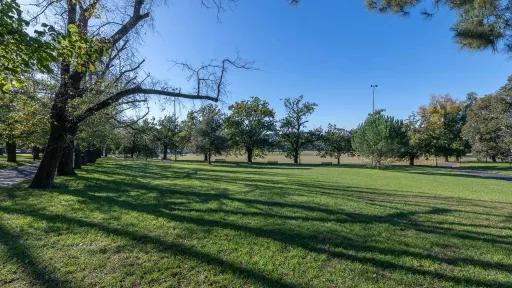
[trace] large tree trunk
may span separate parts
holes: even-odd
[[[166,160],[168,159],[168,149],[167,145],[164,145],[163,148],[163,158],[161,159]]]
[[[247,162],[250,163],[254,162],[253,161],[253,148],[249,147],[246,147],[247,158]]]
[[[494,154],[492,157],[491,155],[491,159],[493,163],[496,163],[497,162],[497,158]]]
[[[338,157],[337,158],[337,164],[338,166],[341,165],[341,160],[340,162],[341,156],[340,156]]]
[[[445,162],[449,162],[449,156],[448,155],[444,155],[444,160]]]
[[[7,142],[6,144],[7,162],[11,162],[13,163],[17,162],[16,153],[16,142],[14,141],[10,142]]]
[[[409,164],[410,166],[414,166],[415,164],[415,156],[409,156]]]
[[[41,162],[30,186],[32,188],[43,189],[50,188],[54,181],[55,174],[63,152],[63,150],[66,144],[66,132],[65,123],[62,123],[58,117],[52,116],[53,119],[57,118],[58,120],[52,121],[49,139]]]
[[[211,152],[209,152],[207,154],[208,162],[209,166],[211,163]]]
[[[293,158],[294,164],[299,164],[299,153],[297,149],[295,152],[294,150],[294,153]]]
[[[208,160],[208,153],[205,153],[204,156],[204,161],[207,162]]]
[[[76,175],[75,171],[74,170],[74,140],[70,139],[66,146],[63,150],[62,156],[58,167],[57,174],[59,176],[72,176]]]

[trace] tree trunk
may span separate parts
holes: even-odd
[[[67,143],[66,147],[63,150],[62,154],[57,171],[57,175],[60,176],[72,176],[76,175],[75,171],[74,170],[74,142],[75,141],[71,140]]]
[[[60,124],[56,121],[52,121],[48,143],[45,149],[45,152],[42,159],[35,176],[34,177],[30,186],[32,188],[41,189],[50,188],[54,181],[55,174],[63,152],[63,149],[66,144],[65,125]]]
[[[294,154],[293,157],[294,164],[298,165],[299,163],[299,154],[298,150],[295,150],[293,154]]]
[[[4,153],[4,148],[2,147],[0,147],[0,156],[3,156],[5,152]]]
[[[248,163],[252,163],[253,161],[253,148],[247,147],[246,149],[247,157],[247,161]]]
[[[492,157],[491,155],[491,159],[493,163],[496,163],[497,162],[497,158],[494,154]]]
[[[340,162],[341,156],[340,156],[338,157],[337,158],[337,164],[338,166],[341,165],[341,160]]]
[[[410,166],[414,166],[415,164],[415,156],[409,156],[409,164]]]
[[[208,164],[211,165],[211,152],[208,152],[207,156],[208,160]]]
[[[444,155],[444,160],[445,162],[449,162],[449,156],[448,155]]]
[[[166,160],[168,159],[168,149],[167,145],[164,145],[163,150],[163,158],[161,159]]]
[[[207,162],[209,158],[208,155],[208,153],[205,153],[204,156],[204,161]]]
[[[75,144],[74,155],[74,169],[81,169],[82,164],[82,160],[83,160],[81,151],[79,143],[77,143]]]
[[[14,141],[10,142],[7,142],[6,144],[7,162],[11,162],[13,163],[17,162],[16,147],[16,142]]]
[[[33,146],[32,149],[32,154],[34,162],[36,160],[40,160],[40,147],[38,146]]]

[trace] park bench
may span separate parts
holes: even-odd
[[[321,165],[333,165],[333,163],[331,162],[321,162]]]
[[[278,161],[267,161],[267,164],[278,164]]]
[[[226,162],[226,159],[216,159],[213,161],[218,162]]]

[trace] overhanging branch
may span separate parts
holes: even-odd
[[[216,102],[220,99],[218,97],[201,95],[185,94],[180,92],[163,90],[155,89],[144,88],[140,86],[135,87],[126,89],[116,93],[105,99],[93,105],[88,108],[82,113],[76,117],[75,116],[74,122],[78,124],[92,116],[96,113],[108,107],[126,97],[133,95],[154,95],[171,97],[187,99],[196,100],[206,100]]]

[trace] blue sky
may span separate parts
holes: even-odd
[[[323,126],[330,122],[346,128],[354,128],[366,117],[371,108],[371,83],[379,84],[376,100],[376,107],[386,109],[387,113],[404,119],[420,105],[427,103],[432,94],[449,94],[462,100],[467,92],[474,91],[480,94],[492,93],[503,84],[510,72],[510,59],[507,55],[462,50],[457,46],[449,29],[456,17],[449,11],[440,10],[434,18],[427,20],[414,11],[409,17],[378,14],[366,9],[362,0],[339,1],[335,0],[305,0],[297,7],[288,6],[286,0],[243,0],[221,15],[221,22],[217,21],[216,12],[201,7],[199,0],[171,0],[167,5],[158,7],[153,14],[153,27],[144,38],[140,52],[146,59],[145,69],[158,79],[165,80],[172,84],[188,87],[181,72],[172,68],[172,60],[184,61],[195,64],[237,55],[254,61],[259,71],[232,71],[229,77],[230,95],[224,99],[224,109],[233,102],[255,96],[265,99],[271,103],[280,118],[283,114],[282,98],[304,95],[306,99],[318,103],[317,111],[311,118],[310,127]],[[160,105],[153,105],[152,114],[157,117],[171,113],[172,109],[161,110]],[[184,102],[179,110],[183,114],[187,107],[200,106],[199,102]]]

